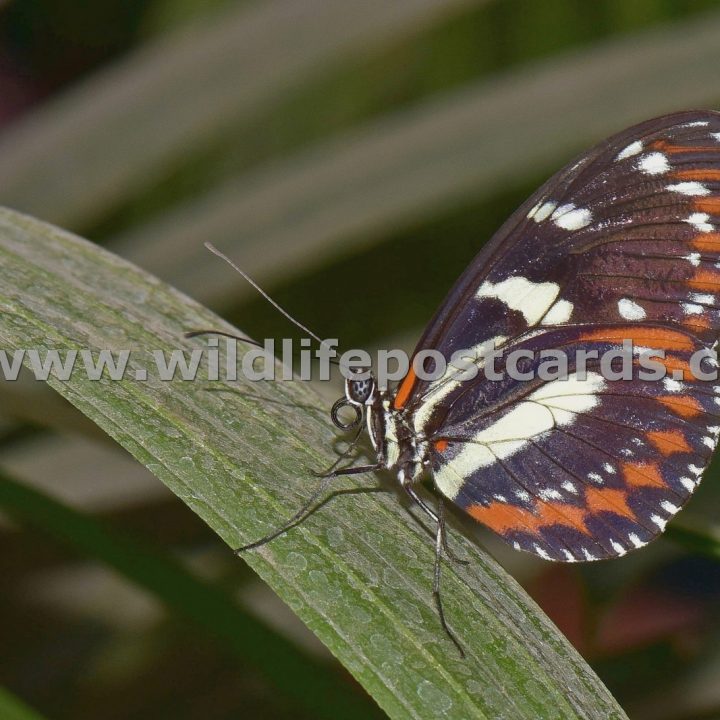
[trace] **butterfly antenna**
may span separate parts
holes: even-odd
[[[227,256],[210,242],[205,242],[205,247],[228,264],[246,280],[257,292],[290,322],[314,339],[321,345],[326,345],[325,341],[296,319],[280,305],[270,296],[244,271]]]

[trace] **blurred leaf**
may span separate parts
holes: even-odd
[[[147,354],[152,348],[169,352],[188,328],[224,325],[211,313],[126,262],[66,233],[10,211],[0,213],[2,347],[135,349],[126,380],[93,382],[78,371],[66,383],[51,378],[48,383],[89,416],[169,486],[232,547],[259,537],[295,511],[311,490],[308,469],[328,465],[334,436],[316,397],[301,383],[240,384],[214,385],[225,392],[206,392],[210,382],[161,382],[155,375]],[[247,561],[299,615],[393,718],[483,717],[544,718],[624,718],[624,714],[586,664],[511,578],[482,551],[462,536],[453,539],[473,564],[446,568],[443,581],[446,611],[466,647],[468,658],[463,661],[441,631],[430,595],[433,543],[418,523],[411,521],[395,496],[371,495],[337,498],[299,527],[247,557]],[[148,370],[147,382],[131,380],[138,368]],[[345,479],[336,489],[358,486]]]
[[[677,17],[688,17],[710,7],[711,0],[692,0],[681,8],[670,7],[664,0],[637,0],[644,23],[628,18],[617,22],[613,0],[598,0],[590,5],[584,0],[507,0],[499,1],[475,2],[457,12],[440,14],[435,21],[409,34],[402,34],[363,53],[339,57],[317,74],[293,84],[272,108],[247,122],[231,125],[201,146],[179,157],[160,182],[142,187],[106,214],[99,223],[83,229],[94,238],[104,238],[207,191],[210,186],[274,158],[286,156],[302,147],[381,115],[425,102],[431,95],[447,91],[489,75],[492,71],[507,71],[519,65],[553,55],[632,29],[646,28]],[[645,5],[652,4],[654,13]]]
[[[43,720],[43,716],[32,709],[5,688],[0,687],[0,716],[5,720]]]
[[[113,250],[210,303],[250,291],[230,275],[218,278],[216,263],[197,240],[210,241],[235,256],[243,268],[265,283],[281,280],[338,255],[347,255],[401,226],[425,220],[471,198],[477,200],[522,183],[526,178],[555,170],[588,145],[628,125],[671,110],[717,103],[720,95],[713,73],[720,62],[720,12],[608,42],[477,83],[330,139],[290,157],[228,181],[160,218],[111,241]]]
[[[113,567],[128,579],[159,598],[172,609],[190,618],[197,625],[219,639],[239,657],[261,672],[279,688],[316,717],[335,719],[340,716],[361,719],[375,716],[375,708],[363,702],[326,667],[301,652],[290,642],[241,609],[225,593],[193,576],[177,563],[146,544],[141,544],[106,529],[96,521],[4,475],[0,475],[0,507],[17,519],[28,523],[70,545],[81,552]]]
[[[0,196],[2,203],[76,227],[93,221],[126,194],[161,177],[166,166],[231,123],[248,119],[277,101],[291,84],[347,53],[364,52],[369,46],[416,31],[418,27],[473,0],[303,0],[271,0],[232,6],[178,32],[149,44],[40,109],[34,116],[6,132],[0,143]]]
[[[22,371],[19,378],[13,382],[0,377],[0,403],[3,417],[19,423],[27,423],[33,426],[58,429],[64,432],[71,431],[99,440],[107,440],[104,433],[66,401],[54,393],[48,392],[47,386],[36,382],[26,371]]]
[[[718,559],[720,559],[720,529],[715,525],[703,520],[697,516],[689,516],[685,513],[680,517],[675,519],[666,532],[667,538],[683,546],[690,551]]]
[[[249,2],[253,0],[153,0],[146,10],[143,26],[146,34],[152,35],[164,32],[175,26],[180,26],[203,17],[207,17],[209,13],[216,12],[232,2]]]

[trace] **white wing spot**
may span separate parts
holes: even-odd
[[[720,142],[720,132],[714,132],[709,134],[717,141]]]
[[[562,488],[568,492],[573,494],[577,494],[578,492],[577,488],[571,481],[567,480],[562,483]]]
[[[693,121],[681,124],[679,127],[706,127],[709,123],[709,121],[703,121]]]
[[[699,232],[711,232],[713,229],[713,224],[709,222],[709,214],[705,213],[693,213],[688,217],[682,221],[693,225]]]
[[[690,293],[690,299],[694,302],[707,305],[714,305],[714,296],[710,294],[694,293]]]
[[[691,478],[685,477],[680,477],[679,481],[688,492],[692,493],[695,488],[695,482]]]
[[[688,470],[692,473],[699,476],[703,473],[703,468],[697,466],[693,464],[689,464],[688,466]]]
[[[476,294],[477,298],[491,297],[502,301],[511,309],[521,312],[529,325],[535,325],[551,307],[559,294],[560,288],[558,284],[550,282],[544,283],[533,282],[521,276],[513,276],[496,284],[488,281],[483,282]]]
[[[527,217],[534,219],[536,223],[540,223],[549,217],[553,213],[557,206],[557,203],[553,201],[548,201],[539,203],[529,212]]]
[[[673,515],[678,512],[680,508],[668,501],[662,501],[661,506],[668,514]]]
[[[615,468],[609,463],[604,463],[603,468],[607,473],[611,474],[615,474],[616,472]]]
[[[707,437],[703,437],[702,441],[709,449],[714,450],[716,443],[715,438],[705,436]]]
[[[701,261],[701,257],[700,253],[695,252],[683,257],[682,259],[686,260],[695,267],[699,266]]]
[[[541,324],[544,325],[556,325],[566,323],[571,317],[574,307],[573,303],[563,299],[559,299],[549,310],[544,317]]]
[[[618,311],[621,317],[627,320],[641,320],[645,318],[647,314],[644,308],[629,298],[623,298],[618,301]]]
[[[590,553],[588,549],[583,547],[581,550],[584,557],[586,561],[592,561],[597,559],[595,556]]]
[[[587,476],[588,479],[596,483],[601,484],[604,482],[603,477],[598,474],[593,472],[589,472]]]
[[[552,488],[544,488],[539,490],[538,494],[541,499],[545,501],[552,500],[562,500],[563,496],[560,492]]]
[[[693,315],[702,314],[704,311],[704,306],[692,303],[682,303],[681,307],[684,313],[688,315]]]
[[[684,195],[691,196],[704,196],[710,194],[710,190],[706,186],[696,181],[691,181],[687,182],[682,182],[675,184],[667,185],[666,188],[668,191],[677,192]]]
[[[657,515],[651,515],[650,520],[662,531],[664,530],[667,524],[667,520],[664,519]]]
[[[628,538],[631,543],[635,548],[639,548],[646,544],[634,533],[629,533]]]
[[[563,549],[562,552],[564,556],[568,562],[576,562],[575,558],[569,550]]]
[[[616,552],[618,556],[622,556],[627,553],[627,549],[621,544],[615,540],[611,540],[611,545],[614,551]]]
[[[636,155],[641,152],[643,148],[643,144],[641,140],[636,140],[627,146],[616,156],[615,160],[622,160],[632,156]]]
[[[659,152],[653,152],[641,158],[638,163],[638,169],[642,172],[649,175],[654,175],[666,173],[670,169],[670,165],[666,156]]]
[[[680,382],[671,378],[663,378],[663,385],[666,391],[671,392],[679,392],[684,389],[684,385]]]
[[[533,547],[537,555],[544,559],[548,560],[552,559],[550,555],[540,546],[538,544],[534,544]]]
[[[585,208],[577,208],[572,204],[567,204],[557,208],[552,214],[551,218],[556,226],[566,230],[573,231],[578,230],[589,225],[592,220],[592,216],[589,210]]]

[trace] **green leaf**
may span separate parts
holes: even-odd
[[[127,578],[157,597],[172,609],[191,619],[196,625],[220,640],[239,657],[258,670],[314,717],[332,719],[342,716],[359,720],[372,717],[375,709],[364,703],[326,667],[296,649],[294,645],[245,612],[223,591],[196,578],[175,561],[144,543],[140,543],[109,530],[96,521],[0,473],[0,507],[18,520],[31,524],[40,530],[113,567]]]
[[[210,312],[126,262],[71,235],[9,210],[0,212],[0,340],[3,348],[135,349],[128,371],[147,370],[148,380],[92,381],[78,371],[66,382],[51,377],[48,382],[143,463],[233,547],[260,537],[295,511],[316,485],[308,470],[329,465],[335,434],[317,397],[303,383],[231,384],[159,380],[147,354],[151,350],[198,347],[198,341],[182,342],[183,331],[199,327],[226,327]],[[588,666],[520,588],[490,557],[463,536],[452,537],[470,566],[445,566],[443,591],[447,615],[468,652],[464,661],[441,631],[431,597],[433,543],[421,526],[410,518],[394,493],[337,497],[299,527],[247,556],[247,561],[323,641],[392,718],[625,718],[624,714]],[[346,477],[335,489],[358,486]]]
[[[0,687],[0,716],[5,720],[43,720],[43,716],[32,709],[5,688]]]

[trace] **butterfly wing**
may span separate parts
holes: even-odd
[[[689,333],[658,326],[596,325],[558,327],[509,348],[532,351],[534,359],[523,371],[535,376],[543,349],[561,349],[568,359],[567,379],[525,380],[505,376],[501,382],[489,380],[482,371],[478,379],[457,390],[445,413],[431,433],[431,454],[436,485],[446,497],[519,549],[527,550],[549,559],[572,561],[592,560],[622,555],[651,541],[690,497],[711,457],[720,431],[720,395],[714,394],[712,383],[697,380],[692,372],[691,357],[706,346]],[[655,361],[671,372],[683,371],[683,381],[668,377],[661,381],[645,379],[637,354],[629,356],[627,380],[608,380],[593,361],[583,373],[578,361],[581,352],[596,351],[598,356],[616,348],[620,338],[633,338],[643,349],[664,351],[664,359]],[[705,361],[698,369],[708,372],[713,361]]]
[[[720,113],[697,111],[665,116],[634,127],[608,139],[559,172],[515,212],[457,282],[422,337],[416,350],[437,350],[449,361],[455,351],[476,351],[491,340],[507,354],[510,350],[566,348],[571,358],[569,381],[491,381],[483,370],[474,381],[421,380],[411,371],[398,388],[393,403],[420,436],[430,439],[436,481],[440,490],[473,516],[521,548],[552,559],[578,560],[617,556],[652,539],[691,494],[716,444],[719,406],[713,382],[701,380],[690,371],[690,357],[714,344],[720,329]],[[577,351],[618,349],[626,337],[638,346],[667,352],[670,373],[683,373],[683,380],[669,377],[663,382],[642,379],[636,357],[632,379],[609,383],[596,371],[584,379],[575,375]]]

